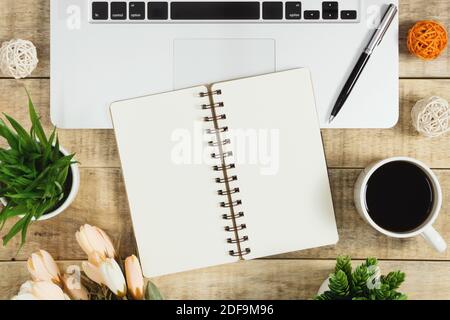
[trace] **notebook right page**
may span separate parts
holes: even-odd
[[[214,84],[213,90],[220,89],[222,93],[216,98],[224,103],[224,107],[217,110],[226,115],[223,125],[229,126],[229,132],[225,134],[231,141],[230,147],[234,155],[229,161],[236,163],[236,169],[231,169],[233,175],[237,175],[238,180],[232,183],[232,187],[239,187],[240,192],[233,195],[233,200],[242,200],[242,204],[235,208],[237,212],[243,211],[245,216],[237,220],[238,225],[245,224],[246,228],[239,232],[240,237],[248,235],[248,241],[242,243],[242,249],[250,248],[251,252],[245,259],[257,258],[326,245],[336,244],[338,237],[326,164],[309,71],[305,69],[297,69],[251,78]]]

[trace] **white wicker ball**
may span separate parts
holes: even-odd
[[[412,124],[419,133],[427,137],[436,137],[441,135],[450,130],[450,110],[448,102],[445,99],[435,96],[425,99],[420,100],[416,103],[411,112]]]
[[[30,41],[19,39],[13,39],[13,40],[4,42],[0,49],[0,71],[6,76],[13,77],[17,79],[24,78],[30,75],[35,69],[38,63],[37,52],[36,48],[32,42]]]

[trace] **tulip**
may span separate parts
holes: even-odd
[[[56,285],[53,282],[39,281],[33,284],[31,293],[40,300],[70,300],[68,296],[64,293],[60,287]]]
[[[83,261],[81,266],[84,272],[88,278],[98,284],[104,284],[104,283],[99,267],[98,267],[91,263],[87,261]]]
[[[18,295],[14,296],[11,300],[24,300],[28,301],[33,300],[38,300],[35,296],[29,293],[25,293],[25,294]]]
[[[69,295],[72,300],[89,300],[89,295],[86,289],[81,283],[79,273],[78,276],[75,272],[70,274],[69,273],[65,273],[62,278],[62,279],[64,286],[64,291]]]
[[[97,252],[92,252],[88,257],[88,261],[93,264],[93,265],[98,266],[106,260],[106,257],[105,257]]]
[[[33,282],[31,281],[26,281],[20,288],[18,295],[15,296],[11,299],[14,300],[38,300],[31,292],[33,284]]]
[[[33,253],[27,262],[27,267],[34,281],[51,281],[58,285],[61,285],[61,281],[60,274],[59,270],[53,258],[48,252],[44,250],[40,250],[39,252]]]
[[[126,278],[129,291],[134,300],[142,300],[144,295],[144,280],[141,267],[139,261],[136,256],[133,255],[125,259],[125,266]]]
[[[127,288],[124,276],[120,267],[114,259],[109,258],[100,264],[100,272],[105,285],[117,296],[120,298],[125,296],[127,292]]]
[[[20,295],[30,293],[32,289],[33,285],[33,281],[27,281],[20,287],[19,294]]]
[[[89,256],[89,260],[87,261],[82,262],[82,268],[87,277],[98,284],[102,285],[104,282],[102,275],[100,271],[100,266],[102,262],[103,264],[104,259],[102,259],[99,255],[99,254],[94,252],[94,253]]]
[[[105,232],[99,228],[91,225],[86,224],[82,226],[78,232],[76,232],[76,239],[80,246],[83,250],[88,256],[96,252],[105,257],[106,258],[114,258],[116,254],[114,247],[111,240]]]
[[[18,295],[12,298],[14,300],[71,300],[62,290],[59,286],[54,283],[50,281],[28,281],[23,284],[20,290]]]

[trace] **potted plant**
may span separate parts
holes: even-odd
[[[29,114],[31,122],[31,128],[28,132],[15,120],[8,115],[4,115],[10,127],[0,118],[0,137],[4,139],[9,147],[0,149],[0,200],[4,206],[0,212],[0,224],[2,228],[7,220],[18,217],[19,219],[3,237],[3,245],[7,244],[16,234],[21,233],[21,245],[25,243],[28,227],[33,221],[50,219],[64,211],[74,200],[78,191],[80,181],[77,163],[73,159],[75,154],[70,154],[60,146],[55,127],[49,137],[45,133],[30,96],[28,96],[29,102]]]
[[[385,275],[381,275],[377,259],[373,258],[367,258],[365,262],[352,271],[351,260],[349,256],[339,256],[337,260],[334,272],[329,277],[321,286],[315,300],[406,300],[408,296],[395,290],[404,282],[405,274],[400,271],[395,271]]]

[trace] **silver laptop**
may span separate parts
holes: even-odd
[[[355,128],[385,128],[394,126],[398,118],[398,22],[397,18],[373,55],[345,106],[330,126],[327,121],[335,100],[358,57],[377,25],[388,4],[398,0],[281,1],[104,1],[80,0],[51,0],[51,120],[58,128],[112,128],[109,105],[114,101],[202,84],[307,66],[312,72],[319,118],[322,127]]]

